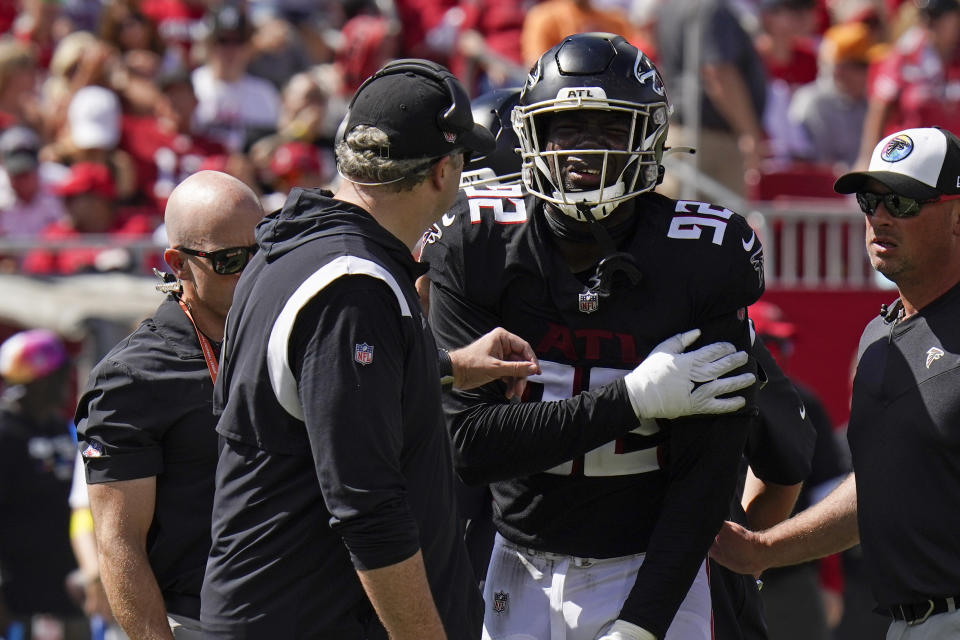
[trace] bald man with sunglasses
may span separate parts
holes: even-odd
[[[787,521],[762,532],[751,532],[733,523],[725,523],[710,555],[736,572],[757,574],[767,568],[800,563],[844,550],[860,541],[878,612],[892,618],[886,640],[934,640],[960,637],[960,544],[956,543],[960,524],[960,139],[940,127],[902,130],[883,139],[874,150],[868,171],[847,173],[834,186],[839,193],[854,193],[865,216],[867,253],[874,268],[897,285],[899,297],[867,325],[860,342],[848,432],[854,472],[824,500]]]
[[[212,410],[212,395],[226,318],[239,277],[255,249],[254,228],[264,214],[256,194],[242,182],[224,173],[205,171],[190,176],[173,191],[166,206],[165,221],[169,244],[163,256],[172,271],[157,288],[169,294],[155,312],[95,367],[75,413],[80,449],[84,459],[99,554],[100,575],[115,616],[130,638],[200,638],[200,590],[210,542],[211,515],[217,459],[216,419]]]

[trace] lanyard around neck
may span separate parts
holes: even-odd
[[[179,305],[195,329],[210,376],[215,385],[218,373],[218,362],[210,341],[199,329],[191,314],[189,309],[185,302],[178,299]]]

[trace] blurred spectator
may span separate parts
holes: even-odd
[[[378,15],[361,14],[351,18],[342,26],[340,43],[336,50],[335,61],[340,71],[343,81],[341,89],[342,93],[349,96],[355,92],[366,78],[370,76],[392,58],[398,57],[398,40],[397,25],[386,17]]]
[[[35,126],[39,123],[39,117],[36,90],[37,73],[35,59],[28,46],[5,35],[0,40],[0,131],[16,124]]]
[[[312,188],[327,187],[326,176],[328,172],[324,170],[323,163],[319,150],[310,144],[296,141],[282,144],[272,154],[269,165],[269,171],[273,192],[262,196],[262,203],[265,211],[269,212],[281,208],[291,189],[295,187]]]
[[[314,188],[323,185],[322,178],[324,172],[322,159],[318,151],[314,146],[301,142],[295,142],[284,143],[273,153],[270,164],[270,170],[275,180],[274,185],[278,191],[286,193],[295,187]]]
[[[764,154],[764,135],[761,120],[766,101],[766,76],[763,64],[750,37],[740,24],[739,15],[726,0],[672,0],[663,4],[657,20],[658,48],[664,80],[672,89],[671,102],[676,106],[699,101],[700,130],[694,132],[685,127],[683,108],[675,112],[676,124],[671,123],[667,146],[690,145],[694,135],[698,136],[697,160],[700,170],[737,194],[745,193],[745,170],[757,168]],[[696,38],[699,59],[693,67],[699,70],[700,79],[683,80],[690,32],[698,24],[700,28]],[[687,92],[703,84],[699,100],[689,98]],[[677,185],[665,182],[666,191],[677,193]]]
[[[114,92],[101,86],[84,86],[75,92],[68,106],[66,122],[54,144],[44,149],[44,157],[66,164],[83,163],[103,164],[109,167],[116,197],[121,200],[129,199],[136,191],[136,170],[132,159],[128,153],[118,148],[121,132],[121,109],[120,100]]]
[[[791,89],[815,81],[817,73],[817,59],[811,36],[814,24],[815,0],[761,0],[760,5],[760,32],[755,39],[755,44],[765,65],[769,80],[778,79],[788,84]]]
[[[241,8],[227,4],[214,9],[210,19],[210,27],[208,63],[193,71],[192,80],[198,103],[194,121],[201,132],[220,142],[231,151],[239,151],[244,147],[251,133],[275,130],[279,107],[279,93],[270,83],[247,73],[247,66],[253,51],[250,42],[251,31],[246,17]]]
[[[94,151],[98,152],[110,150],[116,147],[119,141],[121,112],[119,99],[111,90],[99,86],[86,86],[75,93],[68,108],[68,121],[70,140],[77,151]]]
[[[644,52],[649,47],[648,43],[643,42],[622,11],[596,8],[590,0],[546,0],[530,8],[526,16],[522,30],[521,43],[523,60],[528,67],[537,61],[542,54],[569,35],[585,32],[609,32],[621,35]]]
[[[70,512],[68,498],[77,446],[62,411],[69,394],[69,371],[67,351],[62,341],[53,332],[37,329],[14,334],[0,346],[0,375],[7,386],[0,398],[0,448],[7,458],[0,467],[0,573],[0,630],[9,638],[64,638],[68,640],[89,638],[88,623],[67,593],[67,577],[76,567],[69,541]]]
[[[140,0],[139,7],[144,15],[152,21],[165,45],[164,54],[163,69],[167,70],[178,67],[186,67],[190,62],[193,42],[201,40],[208,30],[204,20],[207,8],[205,0]]]
[[[789,159],[797,154],[803,144],[797,128],[789,123],[788,116],[789,107],[794,91],[801,86],[815,81],[817,74],[817,58],[811,36],[815,22],[815,0],[762,0],[760,4],[760,31],[755,38],[755,44],[767,71],[767,96],[763,119],[769,155],[778,159]]]
[[[899,38],[885,59],[878,63],[868,93],[868,104],[857,165],[867,167],[873,148],[879,140],[890,133],[906,128],[936,125],[952,131],[960,130],[960,27],[960,4],[955,0],[916,0],[919,22]]]
[[[41,237],[53,241],[61,241],[80,238],[85,234],[103,234],[118,238],[149,238],[156,225],[156,220],[141,212],[129,212],[117,209],[114,204],[115,190],[109,169],[103,164],[79,163],[72,166],[66,179],[56,186],[56,193],[63,197],[68,217],[44,230]],[[105,246],[61,249],[38,249],[27,254],[21,267],[25,273],[70,275],[68,274],[128,270],[135,268],[130,252],[120,247],[111,247],[108,242]]]
[[[271,203],[276,203],[278,198],[286,198],[286,192],[273,184],[275,175],[272,164],[280,147],[294,140],[312,147],[311,156],[316,155],[320,168],[317,179],[307,186],[312,187],[327,185],[334,176],[333,136],[335,132],[330,128],[339,122],[338,114],[329,112],[330,97],[318,73],[312,71],[298,74],[291,78],[283,91],[277,133],[258,140],[250,149],[248,157],[255,166],[265,185],[273,188],[273,192],[265,196],[264,207],[271,211]]]
[[[61,202],[41,177],[38,156],[41,141],[33,130],[23,127],[13,127],[0,134],[0,163],[4,171],[0,183],[0,237],[17,238],[26,238],[38,235],[48,226],[61,220],[65,215],[65,210]]]
[[[253,34],[251,40],[253,51],[252,58],[248,66],[250,75],[266,79],[279,89],[296,73],[306,70],[311,65],[304,46],[300,39],[298,31],[285,19],[278,17],[272,17],[259,24]]]
[[[450,69],[474,95],[484,94],[494,89],[522,84],[529,68],[523,63],[521,41],[524,18],[532,2],[512,0],[464,0],[461,4],[465,14],[456,49],[451,59]]]
[[[463,11],[458,5],[458,0],[392,0],[401,26],[399,33],[400,41],[399,57],[415,57],[431,59],[444,64],[449,64],[448,58],[454,49],[464,17]]]
[[[101,40],[118,51],[122,59],[126,73],[135,78],[151,79],[158,74],[161,68],[164,51],[164,45],[153,22],[142,13],[133,0],[111,0],[105,4],[99,27],[99,35]]]
[[[57,38],[55,36],[55,23],[60,13],[60,3],[47,0],[22,0],[20,7],[20,12],[14,22],[12,32],[17,39],[30,45],[36,54],[39,66],[45,69],[49,64]]]
[[[160,56],[164,50],[164,44],[160,37],[155,24],[138,8],[137,3],[132,0],[109,0],[104,6],[99,25],[99,35],[102,40],[118,49],[123,54],[138,50],[149,51]]]
[[[138,62],[135,56],[128,56],[135,65],[128,67],[116,48],[85,32],[73,32],[58,43],[51,66],[51,74],[43,86],[45,132],[63,147],[51,149],[51,154],[70,156],[75,149],[70,142],[67,119],[70,114],[70,106],[77,94],[94,86],[112,91],[117,99],[93,97],[96,92],[87,91],[88,95],[81,101],[87,109],[96,107],[101,112],[122,98],[129,108],[141,112],[149,109],[157,93],[151,79],[157,64],[155,55],[144,50]],[[126,196],[126,184],[121,182],[120,191]],[[119,113],[119,104],[115,108]]]
[[[168,195],[183,179],[199,170],[202,163],[209,157],[226,154],[226,149],[218,142],[191,132],[191,120],[197,104],[189,73],[182,69],[160,75],[157,81],[158,91],[153,113],[145,115],[123,115],[120,147],[130,154],[136,167],[138,192],[150,198],[157,213],[164,212]]]
[[[49,73],[42,85],[42,104],[45,121],[45,134],[54,135],[59,130],[66,116],[66,111],[75,90],[85,83],[87,79],[77,77],[84,57],[98,48],[97,37],[86,31],[77,31],[67,35],[58,42],[49,65]]]
[[[866,92],[868,67],[881,51],[882,45],[876,44],[869,26],[858,21],[834,26],[827,30],[821,43],[819,56],[820,72],[816,82],[798,89],[792,98],[789,113],[791,123],[800,127],[801,145],[798,150],[801,157],[820,163],[842,166],[846,171],[856,162],[867,107]]]
[[[55,36],[58,40],[65,33],[74,30],[85,30],[92,31],[96,30],[100,20],[102,10],[105,3],[101,0],[60,0],[60,15],[55,28]]]
[[[283,90],[278,123],[278,134],[289,140],[299,140],[333,148],[334,130],[329,129],[328,124],[329,102],[331,87],[326,87],[317,74],[309,72],[303,72],[292,77]]]

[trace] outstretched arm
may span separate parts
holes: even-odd
[[[478,387],[498,379],[503,381],[507,386],[506,398],[519,397],[523,393],[527,376],[539,374],[540,368],[532,347],[523,339],[501,328],[496,328],[465,347],[449,352],[452,368],[453,386],[458,389],[466,390]]]
[[[709,554],[719,563],[739,573],[757,575],[767,568],[792,565],[816,559],[848,549],[859,542],[855,474],[851,475],[823,500],[790,519],[764,531],[752,532],[732,522],[725,522]]]

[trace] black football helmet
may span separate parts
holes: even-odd
[[[512,124],[520,142],[522,162],[522,179],[529,192],[552,204],[563,213],[579,221],[588,221],[577,205],[588,207],[595,220],[602,220],[623,202],[654,188],[660,180],[662,156],[667,135],[670,106],[660,74],[647,56],[620,36],[607,33],[583,33],[570,36],[543,54],[530,71],[517,106],[513,111]],[[588,191],[573,191],[566,188],[559,178],[561,159],[575,151],[569,149],[546,150],[546,122],[553,114],[570,110],[596,110],[624,112],[630,115],[630,140],[625,149],[575,150],[576,155],[590,154],[602,156],[600,188]],[[625,166],[610,186],[606,171],[615,164],[609,161],[615,155],[625,156]]]
[[[520,183],[521,162],[519,152],[519,142],[511,124],[511,112],[518,102],[521,90],[520,87],[494,90],[481,95],[474,99],[471,104],[474,121],[490,130],[496,140],[496,149],[487,154],[473,156],[464,168],[461,176],[460,187],[491,184],[506,185]]]

